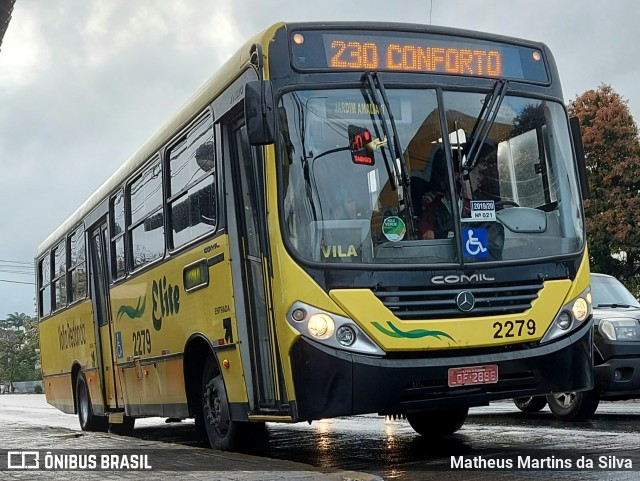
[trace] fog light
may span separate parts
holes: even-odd
[[[572,323],[572,318],[570,314],[566,312],[563,312],[558,316],[557,321],[557,326],[562,329],[565,330],[569,329]]]
[[[307,324],[308,330],[314,337],[321,339],[325,339],[329,337],[333,334],[335,327],[334,321],[331,317],[326,314],[319,313],[311,316]]]
[[[343,325],[337,329],[336,334],[336,338],[340,344],[347,347],[353,345],[356,339],[356,333],[353,328],[347,325]]]
[[[306,311],[303,309],[295,309],[291,314],[291,315],[294,320],[299,322],[304,320],[306,316]]]
[[[615,369],[614,372],[614,379],[615,381],[619,381],[622,380],[622,371],[619,369]]]

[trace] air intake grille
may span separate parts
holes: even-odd
[[[490,284],[458,286],[454,288],[450,286],[419,288],[379,288],[373,292],[395,316],[403,320],[423,320],[445,318],[477,317],[520,313],[530,308],[533,301],[538,295],[543,286],[542,281],[516,283],[494,283]],[[475,298],[475,307],[469,312],[463,312],[457,307],[456,300],[457,295],[464,290],[471,292]]]

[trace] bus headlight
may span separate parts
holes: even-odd
[[[640,325],[636,319],[608,319],[600,322],[598,329],[601,335],[609,340],[616,341],[640,341]]]
[[[572,307],[572,313],[574,317],[577,321],[582,322],[586,318],[589,313],[589,306],[587,303],[586,299],[582,298],[577,298]]]
[[[382,356],[384,352],[352,319],[334,313],[330,313],[298,301],[293,304],[289,310],[286,317],[290,326],[302,336],[332,347],[337,349],[346,350],[367,354]]]
[[[335,324],[332,318],[328,314],[318,313],[320,314],[315,314],[310,317],[307,326],[309,332],[315,337],[319,339],[326,339],[332,335],[335,329]]]
[[[562,306],[551,325],[539,343],[545,343],[569,333],[581,326],[583,322],[591,317],[592,312],[592,308],[590,287],[587,287],[581,294],[570,302]]]

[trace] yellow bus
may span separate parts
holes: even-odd
[[[43,378],[48,402],[65,412],[78,414],[82,430],[131,431],[136,417],[195,418],[196,431],[215,448],[234,449],[245,434],[263,428],[265,422],[295,422],[368,413],[405,416],[413,428],[425,437],[452,433],[462,426],[469,408],[496,400],[587,389],[593,387],[590,286],[582,204],[587,188],[579,131],[568,119],[552,54],[544,44],[482,33],[422,25],[379,23],[278,23],[251,39],[151,138],[36,249],[37,291]]]

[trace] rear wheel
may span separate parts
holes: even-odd
[[[588,391],[574,392],[554,393],[546,396],[547,401],[552,412],[557,419],[564,421],[585,421],[592,417],[598,407],[599,401],[599,393],[594,389]]]
[[[468,412],[468,407],[457,407],[444,409],[424,411],[415,413],[407,413],[406,416],[409,423],[414,430],[419,434],[426,437],[435,437],[448,435],[457,431],[465,422]]]
[[[528,413],[538,412],[546,406],[547,402],[545,396],[530,396],[528,397],[514,398],[513,401],[516,406],[523,412]]]
[[[83,431],[107,431],[108,423],[106,416],[98,416],[93,413],[93,409],[88,387],[84,373],[79,372],[76,382],[76,394],[77,410],[80,426]]]

